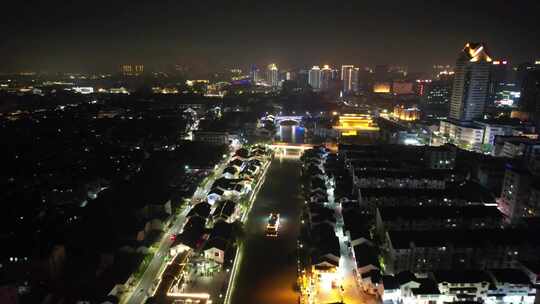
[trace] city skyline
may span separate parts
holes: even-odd
[[[5,4],[0,49],[0,135],[7,144],[0,152],[1,250],[0,259],[0,304],[66,303],[125,304],[540,304],[540,108],[540,46],[539,1],[478,0],[345,1],[239,1],[185,0],[68,2],[27,0]]]
[[[169,64],[189,64],[193,69],[208,72],[235,66],[262,65],[273,62],[279,66],[297,68],[319,62],[361,66],[383,64],[409,65],[410,70],[426,72],[433,64],[454,63],[454,48],[468,41],[482,41],[488,44],[495,58],[504,58],[516,63],[535,60],[540,52],[540,44],[536,38],[539,30],[533,14],[539,9],[539,4],[532,1],[522,1],[519,6],[505,1],[479,1],[472,3],[461,1],[446,3],[419,1],[354,4],[334,4],[321,2],[267,3],[261,7],[248,3],[222,4],[214,2],[176,4],[161,2],[134,6],[122,0],[112,4],[96,1],[92,5],[53,3],[46,4],[32,3],[10,4],[5,30],[10,39],[0,44],[0,63],[5,71],[37,70],[93,72],[116,70],[121,63],[140,63],[150,66],[163,66]]]

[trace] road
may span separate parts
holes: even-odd
[[[339,272],[342,276],[340,284],[342,288],[341,291],[328,293],[322,292],[315,294],[313,298],[310,299],[316,303],[331,303],[341,301],[348,304],[379,304],[380,302],[376,296],[366,293],[361,286],[356,275],[356,263],[347,244],[349,241],[347,237],[344,233],[344,224],[341,205],[335,202],[334,191],[333,186],[329,183],[327,183],[328,190],[328,206],[335,210],[336,224],[335,230],[338,237],[340,249]]]
[[[169,238],[173,231],[179,231],[185,220],[185,216],[189,209],[186,209],[178,218],[169,230],[169,232],[164,235],[154,256],[141,278],[137,286],[126,303],[135,304],[143,303],[149,295],[154,281],[157,277],[160,269],[164,261],[164,258],[168,255],[169,249],[173,241]]]
[[[297,278],[296,269],[296,245],[300,223],[299,219],[303,200],[301,196],[299,177],[301,163],[296,159],[286,159],[280,160],[276,158],[271,164],[268,170],[265,182],[259,192],[245,227],[246,232],[241,261],[237,275],[231,303],[238,304],[297,303],[298,295],[293,288]],[[281,225],[278,238],[270,238],[265,236],[265,227],[267,218],[270,212],[278,212],[281,216]]]
[[[336,205],[334,205],[336,211],[337,219],[336,233],[339,239],[341,257],[339,266],[343,275],[342,285],[344,288],[343,297],[343,301],[348,304],[380,304],[379,299],[375,296],[367,293],[362,289],[357,280],[357,277],[353,271],[356,269],[356,264],[354,259],[350,254],[350,249],[346,244],[349,240],[344,234],[343,228],[344,226],[341,207]]]
[[[165,261],[165,257],[169,254],[169,250],[172,243],[170,236],[177,233],[185,222],[187,213],[189,212],[189,208],[186,208],[182,214],[178,216],[173,225],[164,233],[157,250],[149,265],[143,274],[138,284],[131,294],[128,295],[127,300],[122,302],[129,304],[139,304],[144,302],[148,296],[152,294],[153,284],[154,280],[158,277],[160,271]],[[221,176],[223,170],[229,162],[229,158],[220,164],[217,169],[213,179],[205,184],[204,187],[198,187],[191,200],[192,204],[201,200],[208,192],[215,179]]]

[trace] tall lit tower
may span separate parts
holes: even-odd
[[[341,72],[341,79],[343,83],[343,92],[347,93],[353,91],[353,75],[354,66],[352,65],[342,65]],[[357,72],[356,75],[358,75]]]
[[[507,60],[494,60],[490,68],[490,81],[488,87],[488,98],[487,105],[494,105],[495,101],[497,100],[498,94],[506,88],[507,88],[509,78],[511,71],[511,66]]]
[[[356,68],[352,69],[350,77],[351,79],[351,91],[354,92],[358,92],[359,90],[359,77],[360,71],[359,73],[359,68]]]
[[[308,77],[308,84],[315,90],[320,90],[321,88],[321,70],[319,66],[313,66],[309,72]]]
[[[253,65],[252,65],[250,73],[250,77],[253,83],[256,84],[258,82],[260,82],[261,78],[260,71],[257,66]]]
[[[457,59],[455,70],[455,75],[450,106],[450,118],[461,121],[470,121],[483,117],[486,102],[488,97],[488,89],[490,72],[490,68],[492,60],[487,51],[484,43],[467,43]]]
[[[267,79],[266,79],[268,84],[273,87],[278,87],[279,85],[279,73],[278,68],[276,64],[272,63],[273,64],[269,64],[267,68]]]
[[[328,66],[330,65],[324,65],[322,69],[320,71],[320,89],[323,90],[328,90],[330,86],[330,83],[332,79],[332,69]]]

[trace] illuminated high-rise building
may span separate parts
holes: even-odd
[[[491,106],[494,105],[500,94],[507,86],[509,80],[510,72],[511,67],[507,60],[493,60],[490,69],[490,80],[488,88],[488,98],[487,105]]]
[[[295,80],[296,76],[294,72],[290,71],[286,71],[288,72],[285,72],[284,77],[285,80]]]
[[[340,80],[340,70],[336,69],[332,69],[332,80]]]
[[[358,90],[358,83],[359,69],[354,67],[353,65],[342,65],[341,74],[341,79],[343,83],[343,92],[345,93],[354,92]]]
[[[388,72],[391,80],[397,80],[395,79],[404,80],[408,73],[408,68],[405,66],[389,66],[388,68]]]
[[[354,68],[351,72],[350,79],[351,77],[351,91],[356,92],[360,91],[359,90],[359,82],[360,72],[359,68]]]
[[[250,77],[253,83],[255,84],[261,81],[262,80],[261,77],[259,68],[254,65],[252,65],[250,73]]]
[[[268,84],[269,85],[273,87],[278,87],[279,85],[279,73],[278,68],[276,64],[272,63],[273,64],[269,64],[267,68],[267,75],[266,80]]]
[[[301,69],[296,73],[295,77],[294,77],[300,87],[304,88],[308,87],[309,83],[309,76],[310,70],[305,69]]]
[[[414,90],[416,94],[420,97],[424,96],[426,92],[428,85],[433,81],[429,79],[417,79],[414,85]]]
[[[322,69],[320,71],[320,89],[324,91],[329,89],[331,81],[332,81],[333,71],[329,66],[330,65],[324,65]]]
[[[470,121],[480,118],[484,115],[484,111],[488,95],[488,90],[490,70],[492,60],[488,53],[485,45],[481,43],[467,43],[460,54],[456,63],[449,117],[456,120],[463,121]]]
[[[140,75],[144,73],[144,65],[140,64],[125,64],[121,66],[121,71],[124,76],[136,76]]]
[[[431,75],[433,79],[440,79],[438,78],[443,77],[446,75],[452,75],[454,72],[453,68],[449,65],[440,64],[436,65],[433,65],[433,71],[432,75]]]
[[[522,82],[521,96],[519,102],[519,109],[528,115],[531,121],[535,123],[537,127],[540,127],[540,69],[531,69],[525,76]]]
[[[321,70],[319,66],[313,66],[310,70],[308,76],[308,83],[313,89],[317,91],[321,89]]]
[[[423,113],[427,117],[448,117],[449,105],[451,96],[452,86],[452,80],[434,80],[430,82],[423,83],[423,96],[421,97],[421,101],[420,107]]]
[[[451,94],[451,82],[444,80],[436,80],[429,83],[425,89],[425,93],[422,99],[425,104],[432,105],[441,105],[447,107],[450,100]]]
[[[231,80],[238,80],[242,78],[242,70],[238,68],[232,68],[234,69],[230,69]]]

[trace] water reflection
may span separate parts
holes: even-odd
[[[237,304],[272,303],[286,304],[297,303],[298,295],[291,286],[297,281],[297,269],[296,260],[298,233],[300,229],[300,214],[305,202],[299,195],[301,191],[299,181],[301,166],[299,160],[287,159],[279,162],[273,161],[271,165],[245,225],[243,241],[243,253],[236,279],[236,285],[231,303]],[[279,213],[283,224],[280,228],[278,237],[270,239],[264,235],[269,212]]]
[[[280,125],[277,131],[276,138],[277,141],[298,144],[303,144],[305,139],[305,130],[303,127],[295,125],[290,126],[284,125]]]

